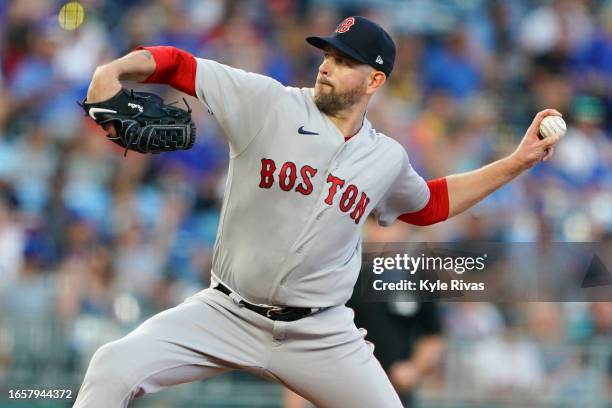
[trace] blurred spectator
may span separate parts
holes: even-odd
[[[543,63],[548,64],[553,69],[560,69],[552,65],[556,63],[564,63],[572,50],[584,44],[587,40],[592,30],[593,24],[588,8],[588,3],[584,0],[553,0],[553,1],[530,12],[525,16],[521,29],[521,45],[527,52],[536,58],[540,58]]]
[[[471,54],[468,44],[469,39],[465,28],[457,27],[453,32],[449,33],[442,46],[434,46],[427,55],[424,62],[423,70],[425,79],[425,89],[427,93],[435,91],[446,91],[456,99],[464,99],[474,94],[479,90],[482,80],[482,73],[479,69],[477,62]]]
[[[25,234],[16,213],[15,197],[11,197],[10,191],[5,190],[0,192],[0,248],[3,248],[0,252],[0,293],[4,290],[6,290],[16,283],[23,266],[23,258],[25,247]]]
[[[611,89],[610,84],[610,73],[612,73],[612,3],[606,2],[598,16],[594,31],[586,43],[576,49],[574,55],[574,66],[576,78],[573,80],[580,91],[588,93],[593,93],[598,96],[609,98]]]
[[[495,337],[504,331],[504,324],[502,316],[494,305],[487,303],[459,302],[446,312],[444,325],[446,331],[451,339],[461,341],[474,341],[483,339],[489,337]]]
[[[534,345],[523,337],[508,334],[504,336],[487,338],[479,342],[473,351],[473,355],[466,372],[472,374],[471,385],[475,398],[480,401],[490,399],[519,402],[525,404],[538,400],[544,379],[544,373],[538,358],[538,352]]]
[[[61,318],[68,324],[81,314],[113,317],[113,299],[112,294],[109,290],[113,284],[116,273],[112,267],[112,263],[108,249],[100,246],[91,247],[87,246],[88,232],[80,230],[88,226],[76,224],[74,228],[74,245],[85,244],[82,248],[74,248],[75,252],[60,267],[58,274],[58,286],[57,309]],[[78,237],[79,233],[84,235]]]
[[[569,128],[566,136],[563,141],[558,147],[552,163],[556,169],[567,183],[567,188],[586,189],[600,185],[606,175],[608,160],[610,153],[610,144],[601,128],[604,120],[604,106],[597,98],[585,96],[580,96],[575,99],[572,115],[573,123]]]
[[[605,341],[612,339],[612,302],[596,302],[591,305],[591,315],[592,329],[591,336],[595,339]]]

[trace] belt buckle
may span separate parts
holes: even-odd
[[[267,310],[266,313],[266,317],[271,318],[272,318],[272,315],[277,313],[279,314],[283,314],[283,310],[284,312],[286,308],[285,307],[277,306],[273,306]]]

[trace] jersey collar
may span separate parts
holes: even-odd
[[[313,105],[317,112],[321,115],[323,119],[334,134],[334,138],[342,142],[348,142],[358,138],[361,139],[365,139],[367,134],[368,136],[372,128],[370,122],[366,119],[367,111],[364,116],[362,125],[359,131],[348,139],[342,133],[329,117],[321,112],[316,106],[314,102],[314,88],[309,88],[310,99]]]

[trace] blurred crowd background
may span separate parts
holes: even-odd
[[[364,231],[366,241],[610,242],[612,233],[612,1],[580,0],[299,0],[84,0],[85,23],[75,31],[65,31],[58,24],[58,12],[63,2],[48,0],[0,0],[0,393],[0,407],[9,395],[6,389],[39,386],[77,389],[90,356],[99,345],[122,336],[144,319],[207,286],[229,154],[214,120],[194,98],[188,98],[198,124],[198,140],[193,150],[149,157],[132,152],[125,158],[75,103],[84,98],[94,68],[141,45],[171,45],[236,67],[269,75],[290,86],[313,86],[321,53],[303,41],[306,35],[328,35],[344,16],[365,14],[390,30],[399,48],[394,73],[369,110],[368,117],[377,129],[404,144],[415,168],[427,179],[474,169],[513,151],[537,110],[553,107],[563,112],[569,131],[556,149],[555,155],[461,216],[429,228],[396,225],[383,230],[370,220]],[[418,406],[562,406],[609,407],[612,402],[612,303],[564,303],[518,304],[456,303],[436,306],[445,351],[427,378],[416,382]],[[244,377],[231,375],[203,384],[195,384],[152,397],[141,406],[186,406],[195,401],[208,401],[209,406],[281,406],[280,387]],[[180,94],[164,87],[147,86],[170,99],[180,100]]]

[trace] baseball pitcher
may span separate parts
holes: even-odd
[[[547,116],[561,114],[552,108],[538,112],[517,149],[510,156],[473,171],[427,182],[415,172],[402,145],[377,131],[365,116],[369,101],[392,74],[396,49],[391,37],[378,24],[359,16],[346,18],[329,37],[308,37],[305,41],[323,51],[314,88],[289,88],[270,78],[236,69],[168,46],[143,47],[96,69],[83,107],[89,116],[105,128],[112,140],[126,149],[148,154],[191,147],[195,133],[188,110],[167,106],[156,95],[122,90],[121,79],[166,84],[197,98],[217,120],[230,147],[229,172],[214,251],[211,286],[174,307],[150,318],[127,336],[103,346],[93,355],[74,407],[126,407],[133,398],[177,384],[203,380],[230,370],[244,370],[278,382],[321,407],[401,407],[400,400],[347,307],[361,264],[361,228],[370,213],[384,226],[399,220],[421,226],[440,222],[467,209],[550,154],[559,137],[538,138],[539,123]]]

